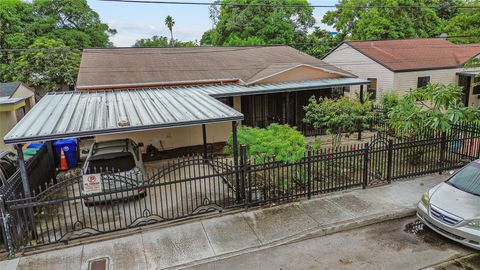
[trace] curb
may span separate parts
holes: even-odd
[[[299,242],[310,239],[359,228],[383,222],[414,216],[417,210],[413,207],[409,209],[394,211],[388,214],[375,214],[338,223],[330,224],[324,226],[320,226],[313,229],[272,242],[220,255],[211,257],[182,264],[165,268],[166,270],[181,269],[185,268],[234,257],[245,254],[292,243]]]

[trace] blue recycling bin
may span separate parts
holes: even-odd
[[[54,148],[57,150],[59,157],[61,154],[61,149],[63,149],[67,162],[68,168],[73,168],[77,166],[78,162],[78,140],[76,139],[60,139],[62,140],[58,140],[53,143]]]

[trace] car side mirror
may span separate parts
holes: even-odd
[[[449,173],[451,175],[453,175],[454,174],[454,170],[450,170]]]

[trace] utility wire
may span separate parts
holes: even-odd
[[[147,4],[152,4],[175,5],[182,5],[213,6],[238,6],[242,7],[247,6],[270,7],[287,7],[302,8],[306,7],[317,8],[339,8],[354,9],[358,8],[361,9],[380,8],[382,9],[391,8],[438,8],[441,6],[433,5],[376,5],[368,6],[370,5],[358,6],[329,5],[307,4],[309,5],[295,4],[279,4],[257,3],[234,3],[212,2],[202,2],[172,1],[162,1],[140,0],[99,0],[97,1],[110,2],[128,3]],[[463,9],[479,9],[480,6],[470,5],[464,5],[462,6],[456,6],[456,8]]]
[[[4,49],[0,49],[0,53],[3,52],[19,52],[30,51],[34,52],[39,51],[75,51],[87,49],[92,50],[110,50],[133,49],[156,49],[160,48],[165,49],[184,49],[186,50],[194,48],[222,48],[222,50],[212,51],[208,51],[208,53],[213,52],[220,52],[242,50],[247,50],[255,48],[266,47],[293,46],[298,46],[319,45],[319,43],[309,42],[311,43],[296,43],[274,44],[261,45],[229,46],[208,46],[177,47],[172,47],[168,46],[164,47],[123,47],[101,48],[24,48]],[[478,36],[449,36],[445,37],[438,37],[424,38],[427,39],[443,39],[466,38],[478,38]],[[359,42],[369,42],[403,40],[409,40],[407,39],[389,39],[385,40],[346,40],[344,41]],[[440,45],[432,43],[432,48],[448,48],[456,45],[455,44],[449,45]],[[180,54],[184,53],[188,54],[195,53],[207,53],[205,52],[164,52],[163,54]],[[391,46],[393,47],[397,47],[397,45],[381,45],[387,47]],[[475,44],[464,44],[458,46],[466,46],[473,45]],[[428,43],[424,43],[423,46],[428,46]],[[226,50],[223,48],[231,48],[231,50]],[[90,51],[91,54],[96,52]],[[133,54],[139,54],[138,52]]]

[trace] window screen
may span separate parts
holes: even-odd
[[[377,86],[377,78],[368,78],[367,80],[371,81],[367,89],[367,93],[371,94],[370,95],[370,99],[372,100],[376,100]]]

